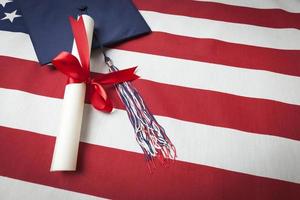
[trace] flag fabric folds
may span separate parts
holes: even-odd
[[[133,0],[134,4],[153,32],[151,34],[107,48],[107,54],[121,70],[138,64],[137,74],[143,78],[133,82],[134,87],[138,89],[152,112],[164,128],[176,148],[177,156],[176,162],[167,166],[157,165],[153,173],[149,174],[143,154],[136,142],[124,107],[113,87],[107,88],[107,92],[114,105],[114,112],[110,115],[94,110],[90,102],[90,93],[86,95],[82,132],[78,158],[78,171],[74,173],[50,173],[49,169],[59,122],[65,77],[51,66],[41,67],[28,31],[22,26],[26,17],[17,6],[18,1],[8,0],[0,0],[0,199],[7,199],[133,199],[243,199],[247,200],[260,199],[300,199],[300,122],[300,4],[298,0],[283,1],[279,0],[249,1],[236,0],[204,1],[174,0],[170,1],[152,0]],[[96,74],[107,72],[101,52],[96,49],[92,52],[91,63],[91,71]]]

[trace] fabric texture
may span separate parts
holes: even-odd
[[[15,1],[0,0],[0,185],[0,199],[43,199],[47,200],[60,199],[188,199],[230,200],[235,199],[252,200],[256,199],[271,200],[298,200],[300,195],[300,42],[300,0],[253,0],[249,1],[239,0],[201,1],[179,0],[134,0],[133,2],[152,30],[151,34],[107,48],[107,54],[120,70],[138,65],[137,74],[142,78],[132,82],[175,146],[178,156],[175,162],[165,167],[156,162],[156,169],[150,174],[143,154],[135,139],[135,135],[123,105],[113,87],[105,88],[115,110],[109,115],[94,109],[91,104],[90,90],[86,96],[77,171],[70,173],[50,173],[50,168],[55,140],[59,127],[61,106],[67,77],[50,65],[41,67],[29,34],[18,26],[24,22],[24,17],[18,8]],[[99,50],[93,50],[91,60],[91,70],[93,74],[107,73],[108,69]]]

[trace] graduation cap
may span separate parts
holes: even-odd
[[[95,48],[115,44],[149,32],[151,31],[143,18],[130,0],[35,0],[17,0],[23,16],[38,58],[41,64],[45,64],[51,62],[53,58],[63,51],[71,52],[73,44],[73,36],[72,29],[69,23],[69,16],[76,18],[84,12],[93,18],[95,23],[93,46]],[[156,120],[145,104],[141,96],[130,82],[117,84],[117,90],[121,99],[125,106],[129,119],[133,126],[136,139],[141,147],[148,161],[152,161],[156,157],[162,162],[169,159],[175,159],[176,155],[176,149],[166,134],[164,129]],[[107,65],[112,73],[117,73],[118,69],[103,52]]]
[[[20,8],[24,18],[27,30],[28,30],[35,50],[39,61],[42,64],[50,63],[55,56],[62,51],[71,51],[73,43],[73,37],[71,28],[68,20],[69,16],[76,17],[86,11],[95,21],[95,27],[93,44],[93,48],[115,44],[150,32],[151,30],[139,12],[130,0],[41,0],[18,0],[17,3]]]

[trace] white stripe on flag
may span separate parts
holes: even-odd
[[[298,87],[300,84],[300,77],[293,76],[260,70],[247,69],[243,68],[229,67],[224,65],[214,64],[182,59],[166,57],[134,52],[118,50],[111,49],[106,53],[114,60],[114,64],[122,69],[128,68],[129,66],[136,65],[139,67],[137,72],[142,78],[162,83],[198,89],[203,89],[227,93],[241,96],[266,99],[278,101],[291,104],[300,105],[300,91]],[[93,71],[98,71],[102,69],[107,69],[101,60],[100,52],[95,52],[92,62],[93,64]]]
[[[162,32],[197,38],[208,38],[220,40],[228,42],[256,46],[279,49],[300,49],[300,30],[289,28],[270,28],[251,25],[242,24],[218,21],[213,20],[189,17],[159,13],[151,11],[141,11],[143,16],[153,31]]]
[[[173,142],[177,149],[178,155],[178,160],[215,167],[248,174],[266,177],[283,180],[291,182],[300,183],[300,141],[273,136],[249,133],[232,129],[211,126],[182,121],[165,117],[157,116],[158,121],[164,126],[170,138]],[[0,125],[2,126],[25,130],[48,135],[54,136],[58,129],[62,100],[32,94],[15,90],[5,89],[0,89]],[[133,130],[128,119],[125,111],[121,110],[116,110],[109,116],[92,108],[90,105],[86,105],[85,110],[82,131],[83,135],[81,141],[93,144],[135,152],[142,153],[135,140]]]
[[[298,0],[252,0],[196,0],[194,1],[198,1],[213,2],[220,3],[237,6],[248,7],[252,8],[269,9],[280,9],[285,10],[289,12],[300,13],[300,1]]]
[[[214,64],[188,60],[140,53],[113,49],[108,51],[108,55],[112,58],[114,62],[120,69],[129,67],[133,65],[139,65],[138,73],[142,78],[158,82],[163,83],[199,89],[204,89],[221,92],[248,97],[268,99],[296,105],[300,105],[300,90],[297,89],[300,84],[300,77],[286,75],[260,70],[256,70],[240,68],[230,67],[223,65]],[[29,36],[26,34],[0,31],[0,43],[3,48],[0,48],[0,55],[4,55],[23,59],[37,61]],[[100,52],[94,52],[92,59],[92,71],[100,72],[108,67],[103,67],[103,61]],[[10,48],[15,42],[19,46],[23,46],[26,51],[21,48]]]
[[[48,186],[46,186],[18,180],[1,176],[0,177],[0,199],[7,200],[15,200],[19,199],[26,200],[31,200],[35,199],[40,200],[64,200],[68,199],[77,200],[100,200],[105,198],[101,198],[93,196],[75,192],[69,191]]]
[[[2,31],[0,29],[0,45],[1,43],[0,50],[0,55],[8,56],[18,58],[29,60],[37,61],[38,60],[35,53],[34,49],[29,36],[28,34],[16,32]]]

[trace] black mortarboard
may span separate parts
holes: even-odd
[[[49,63],[56,55],[62,51],[71,51],[73,42],[73,37],[68,18],[70,16],[76,17],[83,12],[91,16],[95,21],[95,28],[93,44],[93,48],[99,47],[102,45],[106,46],[127,40],[140,35],[148,33],[151,31],[147,24],[139,12],[130,0],[41,0],[17,0],[18,5],[20,8],[24,18],[26,27],[29,33],[40,63],[45,64]]]

